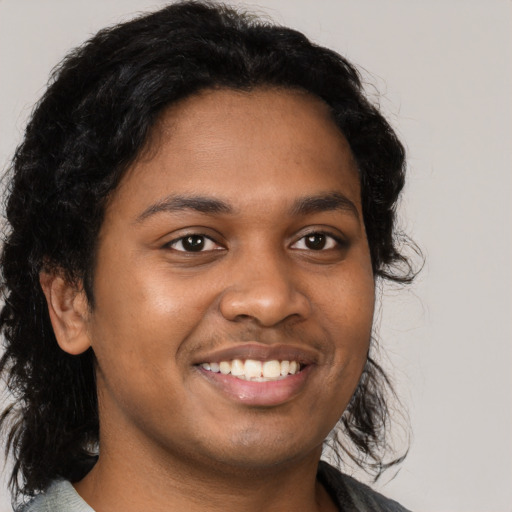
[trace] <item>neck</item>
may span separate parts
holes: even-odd
[[[133,446],[126,446],[124,452],[112,452],[102,447],[101,455],[96,465],[86,477],[75,485],[78,492],[96,512],[137,512],[150,508],[155,512],[174,510],[186,510],[190,512],[241,510],[249,512],[293,510],[298,511],[320,511],[335,510],[326,492],[316,479],[316,473],[321,451],[321,446],[299,460],[291,460],[267,467],[230,467],[226,465],[191,464],[175,458],[154,456],[146,450],[139,450]]]
[[[258,434],[258,430],[248,431],[257,434],[256,440],[246,435],[233,440],[233,454],[230,447],[221,448],[217,445],[198,437],[197,442],[190,442],[188,433],[177,430],[176,436],[170,437],[159,431],[144,428],[134,421],[128,421],[114,400],[104,405],[104,394],[98,393],[100,418],[100,456],[97,463],[86,477],[75,485],[77,491],[96,512],[138,512],[149,509],[155,512],[182,510],[189,512],[213,512],[231,510],[278,512],[289,510],[309,512],[336,510],[326,492],[316,479],[321,450],[321,437],[307,449],[286,439],[273,436],[267,440]],[[265,447],[265,443],[273,443],[275,450]],[[241,456],[240,450],[247,451],[247,457]],[[287,451],[281,448],[289,445]]]

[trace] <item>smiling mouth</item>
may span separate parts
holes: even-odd
[[[281,360],[275,360],[262,361],[251,359],[247,359],[244,361],[240,359],[235,359],[228,361],[202,363],[198,366],[209,372],[230,375],[239,379],[255,382],[264,382],[281,380],[298,373],[303,369],[303,365],[296,361]]]

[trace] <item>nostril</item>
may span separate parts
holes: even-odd
[[[219,307],[221,315],[226,319],[232,321],[245,321],[249,319],[263,326],[273,326],[292,318],[303,320],[309,316],[311,305],[306,295],[300,292],[291,281],[282,275],[279,280],[275,275],[273,280],[252,280],[245,275],[236,280],[236,285],[225,290],[219,300]]]
[[[250,319],[254,318],[247,314],[238,314],[232,319],[235,321],[243,321],[252,320]]]

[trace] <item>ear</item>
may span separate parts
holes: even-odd
[[[51,322],[58,343],[61,349],[70,354],[75,355],[83,353],[91,346],[88,330],[89,307],[85,292],[82,287],[71,283],[62,275],[57,273],[53,274],[41,272],[39,277],[41,286],[47,302]]]

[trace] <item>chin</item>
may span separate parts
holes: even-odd
[[[305,458],[312,455],[318,456],[321,452],[324,437],[317,439],[297,439],[297,433],[284,433],[277,437],[273,435],[263,435],[260,429],[252,428],[237,432],[231,437],[229,445],[216,457],[220,464],[240,470],[254,471],[265,470]]]

